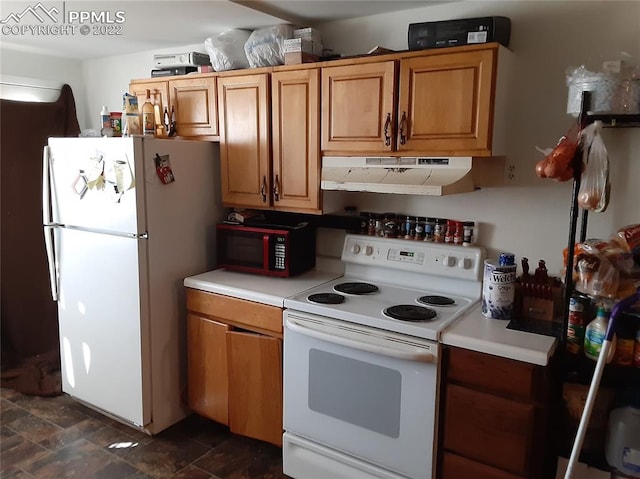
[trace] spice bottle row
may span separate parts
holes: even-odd
[[[474,242],[474,235],[475,221],[460,221],[451,219],[408,215],[389,212],[385,213],[360,212],[360,227],[359,234],[391,238],[403,238],[409,240],[438,242],[466,246],[471,246]]]

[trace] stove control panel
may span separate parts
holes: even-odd
[[[348,263],[359,264],[420,273],[474,281],[480,281],[485,253],[481,247],[465,247],[440,243],[414,242],[409,240],[373,237],[361,235],[347,235],[343,249],[342,260]]]

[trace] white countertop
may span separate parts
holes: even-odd
[[[509,320],[499,320],[488,318],[482,315],[480,303],[473,309],[444,331],[441,337],[441,342],[446,345],[455,346],[475,351],[534,364],[546,366],[557,346],[558,340],[554,337],[521,331],[506,329]]]
[[[284,298],[294,295],[343,275],[343,268],[339,260],[335,262],[330,259],[324,260],[317,258],[316,268],[294,277],[287,278],[273,277],[230,271],[223,268],[192,276],[184,279],[184,286],[200,290],[229,296],[279,307],[284,307]]]

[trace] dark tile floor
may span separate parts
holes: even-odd
[[[263,442],[231,434],[226,427],[194,415],[155,436],[149,436],[100,414],[74,401],[66,395],[51,397],[28,396],[2,387],[0,413],[0,476],[4,479],[46,478],[57,479],[67,478],[82,479],[235,479],[287,479],[282,472],[281,448]]]

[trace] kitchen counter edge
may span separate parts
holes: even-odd
[[[183,282],[185,287],[232,297],[283,308],[285,298],[300,293],[341,276],[343,272],[341,265],[331,259],[317,263],[316,268],[294,277],[285,278],[256,275],[232,271],[222,268],[203,273],[185,278]]]
[[[515,360],[538,365],[546,366],[557,348],[558,342],[557,338],[533,333],[508,329],[506,327],[509,321],[488,318],[482,315],[480,303],[441,334],[441,341],[444,345],[453,346]]]

